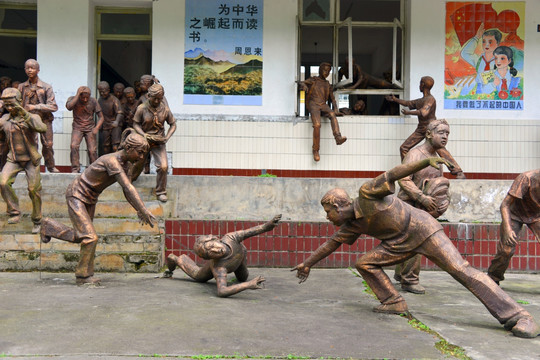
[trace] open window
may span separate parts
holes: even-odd
[[[334,85],[336,99],[339,103],[339,107],[346,107],[353,109],[356,102],[361,100],[367,105],[362,115],[399,115],[399,107],[385,101],[384,96],[391,94],[402,97],[404,84],[402,78],[404,39],[403,32],[404,0],[300,0],[299,9],[299,56],[298,67],[299,81],[314,75],[311,70],[323,62],[333,63],[332,73],[328,80]],[[302,98],[304,94],[300,91],[299,100],[298,115],[306,115]]]
[[[25,82],[27,78],[24,69],[24,64],[27,59],[32,58],[36,59],[37,50],[37,9],[35,4],[0,4],[0,50],[0,77],[7,77],[13,81]]]

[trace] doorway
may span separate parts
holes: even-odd
[[[96,53],[97,57],[96,72],[96,84],[104,80],[109,84],[112,93],[115,84],[120,83],[127,87],[137,88],[136,84],[142,75],[151,74],[152,62],[152,16],[150,8],[121,8],[97,7],[96,12]],[[98,141],[98,155],[103,155],[101,132]],[[96,88],[96,98],[100,97]]]

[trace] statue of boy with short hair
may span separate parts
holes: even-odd
[[[450,203],[449,194],[449,180],[443,176],[443,171],[442,166],[439,170],[429,166],[422,170],[398,180],[400,187],[398,197],[405,202],[415,207],[426,211],[435,218],[441,216],[447,209]],[[405,164],[428,158],[438,157],[437,151],[447,145],[450,129],[447,121],[443,119],[438,119],[430,122],[427,127],[425,142],[409,151],[405,157],[402,163]],[[425,289],[419,284],[419,276],[421,268],[421,254],[417,254],[412,258],[400,264],[396,265],[394,279],[400,282],[402,290],[417,294],[425,294]]]
[[[119,83],[115,83],[113,87],[113,95],[119,100],[122,105],[124,104],[126,100],[124,96],[125,85],[123,83],[117,82]]]
[[[352,200],[344,189],[336,188],[328,191],[321,200],[328,219],[339,228],[330,238],[310,255],[305,261],[294,268],[297,272],[297,276],[302,283],[308,278],[311,267],[334,252],[343,244],[351,245],[363,234],[380,239],[381,243],[365,254],[356,262],[355,267],[381,303],[372,311],[389,314],[397,314],[408,313],[408,306],[403,297],[395,288],[383,267],[397,264],[411,258],[416,254],[422,254],[448,273],[478,298],[495,318],[517,337],[532,338],[540,335],[540,328],[529,313],[507,294],[487,275],[474,268],[464,259],[450,240],[437,220],[425,211],[411,206],[394,196],[396,181],[430,166],[437,168],[442,164],[452,167],[448,160],[440,158],[428,158],[414,162],[399,165],[362,185],[359,190],[359,196]]]
[[[39,63],[34,59],[28,59],[25,63],[25,72],[28,76],[28,80],[18,85],[18,89],[21,93],[23,107],[30,112],[39,115],[42,121],[46,124],[47,128],[46,132],[40,134],[42,149],[42,153],[47,170],[52,173],[58,173],[59,171],[55,166],[53,143],[54,134],[53,129],[53,125],[54,117],[52,113],[58,110],[52,86],[42,81],[38,76],[40,69]]]
[[[95,98],[91,97],[91,91],[89,87],[85,86],[79,87],[75,96],[69,97],[66,103],[66,109],[73,112],[73,118],[70,151],[71,169],[72,173],[80,173],[80,158],[79,154],[81,141],[85,139],[90,164],[97,160],[98,156],[97,147],[97,135],[104,121],[104,119],[100,105]],[[98,116],[98,121],[96,125],[94,118],[94,114]]]
[[[155,191],[157,199],[161,202],[168,202],[166,185],[167,185],[168,162],[166,150],[166,144],[172,136],[176,130],[176,121],[170,109],[164,102],[164,90],[162,86],[156,83],[148,89],[147,100],[137,107],[133,120],[133,129],[138,133],[146,138],[150,145],[150,153],[153,157],[156,168],[156,186]],[[165,132],[165,123],[168,123],[168,130]]]
[[[321,115],[330,118],[332,131],[337,145],[343,144],[348,139],[341,135],[339,125],[336,116],[342,116],[338,109],[337,103],[333,93],[332,85],[325,79],[329,76],[332,65],[330,63],[322,62],[319,67],[319,76],[309,78],[304,81],[299,81],[298,83],[301,89],[306,91],[306,102],[307,108],[310,114],[313,125],[313,144],[312,149],[314,161],[319,161],[321,119]],[[332,104],[333,110],[328,105],[329,100]]]
[[[488,274],[497,284],[504,279],[504,275],[509,265],[519,239],[519,234],[524,224],[532,231],[538,241],[540,240],[540,168],[522,173],[513,182],[506,196],[501,203],[500,209],[502,221],[500,227],[500,239],[497,245],[497,252],[488,269]]]
[[[418,117],[418,125],[414,132],[404,141],[400,147],[401,160],[403,160],[408,152],[422,141],[425,137],[427,126],[431,121],[436,119],[436,100],[430,92],[434,84],[434,79],[429,76],[425,76],[420,79],[419,88],[424,97],[413,100],[403,100],[395,97],[394,95],[386,96],[386,100],[390,102],[395,102],[410,109],[402,109],[403,115],[412,115]],[[456,176],[459,179],[464,179],[466,178],[462,170],[447,149],[443,147],[436,152],[455,166],[451,170],[451,174]]]
[[[2,93],[1,98],[4,108],[8,113],[0,117],[0,130],[5,134],[5,138],[8,148],[7,160],[0,174],[0,189],[2,197],[6,203],[9,217],[8,224],[15,224],[20,222],[20,210],[18,198],[12,186],[19,172],[24,171],[27,179],[29,196],[32,203],[32,212],[31,216],[33,224],[32,233],[38,233],[42,219],[42,212],[40,163],[41,157],[37,149],[37,133],[44,133],[47,129],[47,125],[43,123],[39,115],[33,114],[22,107],[22,97],[20,91],[14,88],[6,88]]]
[[[106,154],[117,151],[119,145],[122,132],[123,120],[123,108],[120,102],[115,96],[111,94],[109,82],[101,81],[97,86],[100,97],[98,98],[98,102],[101,108],[103,116],[105,120],[100,130],[101,136],[103,154]]]
[[[124,96],[125,102],[123,103],[124,125],[127,128],[133,128],[133,118],[135,114],[136,110],[139,105],[136,95],[135,89],[131,87],[124,88]]]

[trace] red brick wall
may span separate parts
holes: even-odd
[[[293,267],[308,257],[313,250],[326,241],[329,235],[333,234],[337,228],[329,223],[314,223],[282,222],[272,231],[243,241],[248,251],[248,265],[252,267]],[[466,260],[478,269],[486,270],[489,265],[491,258],[495,255],[497,243],[499,239],[499,224],[465,224],[443,223],[443,229]],[[245,229],[261,224],[261,222],[239,221],[167,220],[165,224],[165,256],[172,252],[177,255],[182,254],[187,254],[196,261],[202,261],[191,252],[196,236],[210,234],[220,236],[233,231]],[[540,271],[540,244],[536,241],[532,232],[528,228],[520,233],[520,241],[508,270],[533,271]],[[354,267],[355,262],[362,254],[378,245],[379,241],[371,237],[362,235],[353,245],[343,245],[334,253],[320,262],[317,266],[322,267]],[[423,268],[438,268],[430,261],[423,257]]]
[[[354,171],[314,170],[273,169],[266,169],[266,173],[276,175],[277,177],[316,178],[345,178],[368,179],[376,177],[384,171]],[[257,176],[261,174],[261,169],[238,169],[216,168],[172,168],[173,175],[187,175],[210,176]],[[467,179],[513,180],[520,174],[516,173],[478,173],[466,172]],[[455,178],[448,173],[444,173],[447,178]],[[67,166],[67,173],[72,170]]]
[[[278,177],[312,178],[344,178],[367,179],[373,178],[384,172],[382,171],[355,171],[333,170],[303,170],[281,169],[265,169],[266,173],[274,175]],[[210,176],[258,176],[262,174],[261,169],[208,168],[172,168],[172,175]],[[484,180],[514,180],[520,173],[478,173],[466,172],[467,179]],[[66,165],[62,166],[58,165],[57,168],[63,173],[71,173],[71,167]],[[444,173],[445,177],[452,179],[456,178],[448,173]],[[45,166],[41,165],[41,172],[45,172]]]

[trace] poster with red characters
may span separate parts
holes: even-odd
[[[525,2],[472,2],[446,2],[445,76],[444,81],[444,109],[475,110],[523,110],[523,84],[524,36]]]

